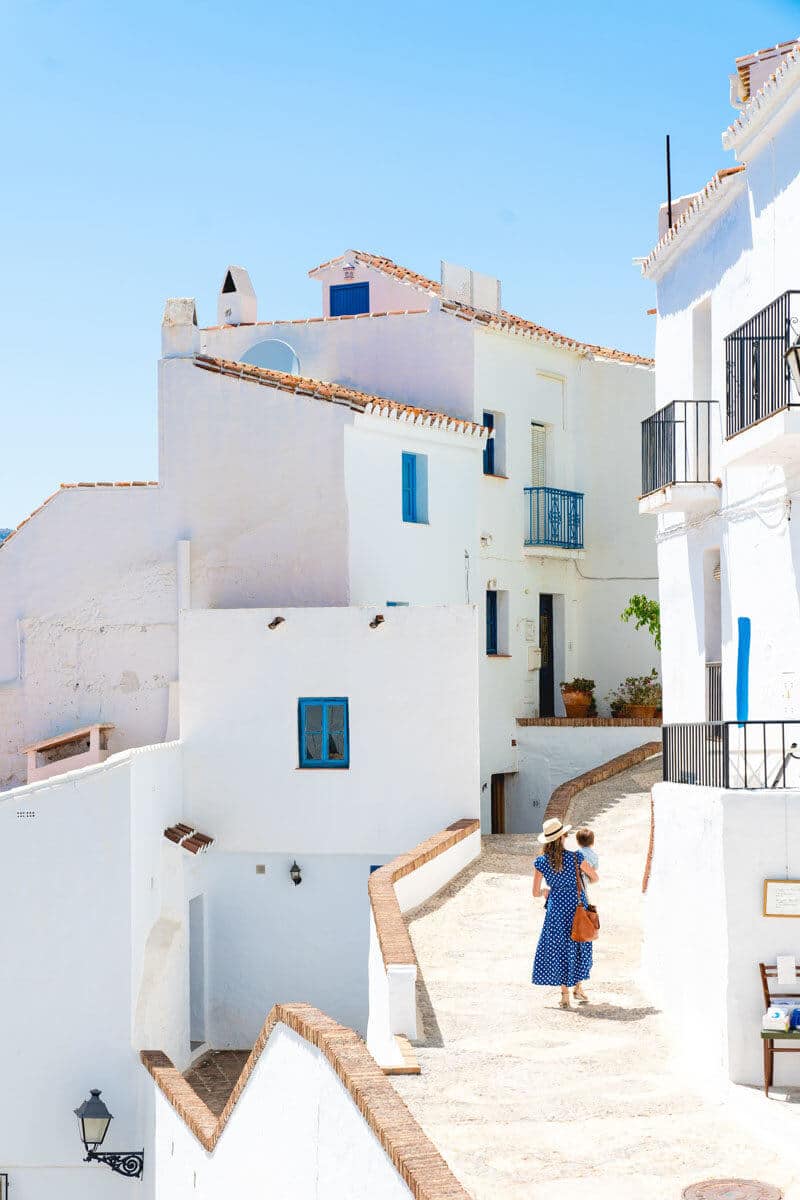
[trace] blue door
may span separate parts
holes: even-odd
[[[330,316],[356,315],[369,312],[369,282],[340,285],[331,285],[330,290]]]

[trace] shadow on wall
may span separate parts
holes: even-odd
[[[791,118],[771,143],[769,151],[760,155],[755,163],[749,163],[747,174],[752,197],[755,216],[759,217],[765,209],[797,179],[797,147],[800,136],[800,113]]]

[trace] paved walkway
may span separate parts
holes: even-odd
[[[800,1164],[791,1141],[785,1155],[766,1123],[800,1123],[798,1109],[742,1089],[702,1096],[680,1072],[664,1017],[637,987],[641,921],[641,882],[649,832],[649,789],[660,773],[652,760],[583,793],[576,799],[572,821],[592,823],[604,881],[595,890],[604,925],[589,990],[594,1002],[569,1012],[558,1009],[556,989],[533,988],[529,983],[532,957],[542,920],[542,904],[531,899],[532,837],[486,837],[481,858],[438,896],[411,915],[410,928],[424,978],[428,1045],[419,1048],[422,1076],[394,1078],[397,1089],[475,1200],[677,1200],[688,1182],[734,1176],[762,1179],[783,1188],[786,1199],[800,1197]],[[731,1096],[746,1092],[743,1109]]]

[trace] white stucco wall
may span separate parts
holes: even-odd
[[[506,791],[507,813],[507,832],[512,833],[539,832],[551,794],[559,785],[640,745],[661,740],[661,729],[656,726],[523,726],[516,729],[517,751],[517,773],[509,782]]]
[[[645,908],[644,969],[657,1001],[662,1004],[675,1027],[681,1048],[693,1063],[711,1076],[728,1077],[738,1083],[763,1086],[762,1044],[759,1036],[764,1008],[758,965],[761,961],[774,965],[778,954],[794,955],[800,962],[800,932],[794,919],[763,917],[763,885],[765,878],[796,878],[800,865],[800,825],[797,792],[752,791],[727,792],[685,785],[662,783],[654,787],[655,819],[654,852]],[[800,1083],[800,1067],[792,1055],[777,1057],[776,1086]]]
[[[114,1117],[107,1149],[139,1149],[146,1135],[139,1091],[140,1070],[132,1042],[132,1013],[140,985],[151,886],[142,877],[163,839],[159,813],[173,801],[177,809],[177,747],[164,745],[149,753],[123,753],[95,766],[7,793],[0,801],[0,873],[6,917],[0,926],[0,949],[6,986],[0,989],[0,1026],[5,1031],[3,1057],[4,1090],[0,1099],[0,1161],[8,1168],[15,1196],[37,1200],[54,1192],[69,1198],[116,1196],[127,1183],[91,1164],[85,1166],[73,1111],[93,1087],[100,1087]]]
[[[307,1200],[406,1200],[411,1194],[322,1052],[280,1023],[274,1030],[213,1152],[206,1152],[158,1090],[155,1095],[155,1147],[156,1200],[209,1200],[221,1196],[235,1196],[244,1200],[258,1200],[265,1195],[294,1196]]]
[[[218,851],[248,852],[259,846],[288,855],[398,853],[459,818],[478,814],[476,613],[465,605],[384,609],[385,621],[378,629],[369,628],[375,609],[357,608],[197,611],[183,613],[181,716],[188,818],[217,838]],[[298,769],[297,698],[339,696],[349,699],[350,767],[344,770]],[[276,614],[286,619],[275,631],[266,627]],[[235,794],[237,805],[220,806],[220,797]]]

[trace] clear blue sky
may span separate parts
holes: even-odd
[[[663,137],[672,133],[674,194],[697,189],[726,161],[719,135],[731,118],[727,79],[736,56],[800,34],[799,0],[708,0],[678,9],[669,3],[509,0],[499,4],[420,0],[219,4],[204,0],[106,4],[64,0],[5,1],[0,46],[4,170],[0,201],[3,241],[0,525],[14,525],[61,482],[156,477],[156,369],[162,301],[173,294],[197,297],[201,325],[215,321],[215,296],[226,264],[241,263],[251,271],[263,318],[313,315],[319,311],[319,285],[306,278],[307,269],[349,247],[373,250],[436,278],[443,257],[501,277],[506,308],[581,338],[650,353],[653,293],[630,264],[653,244],[657,205],[664,195]]]

